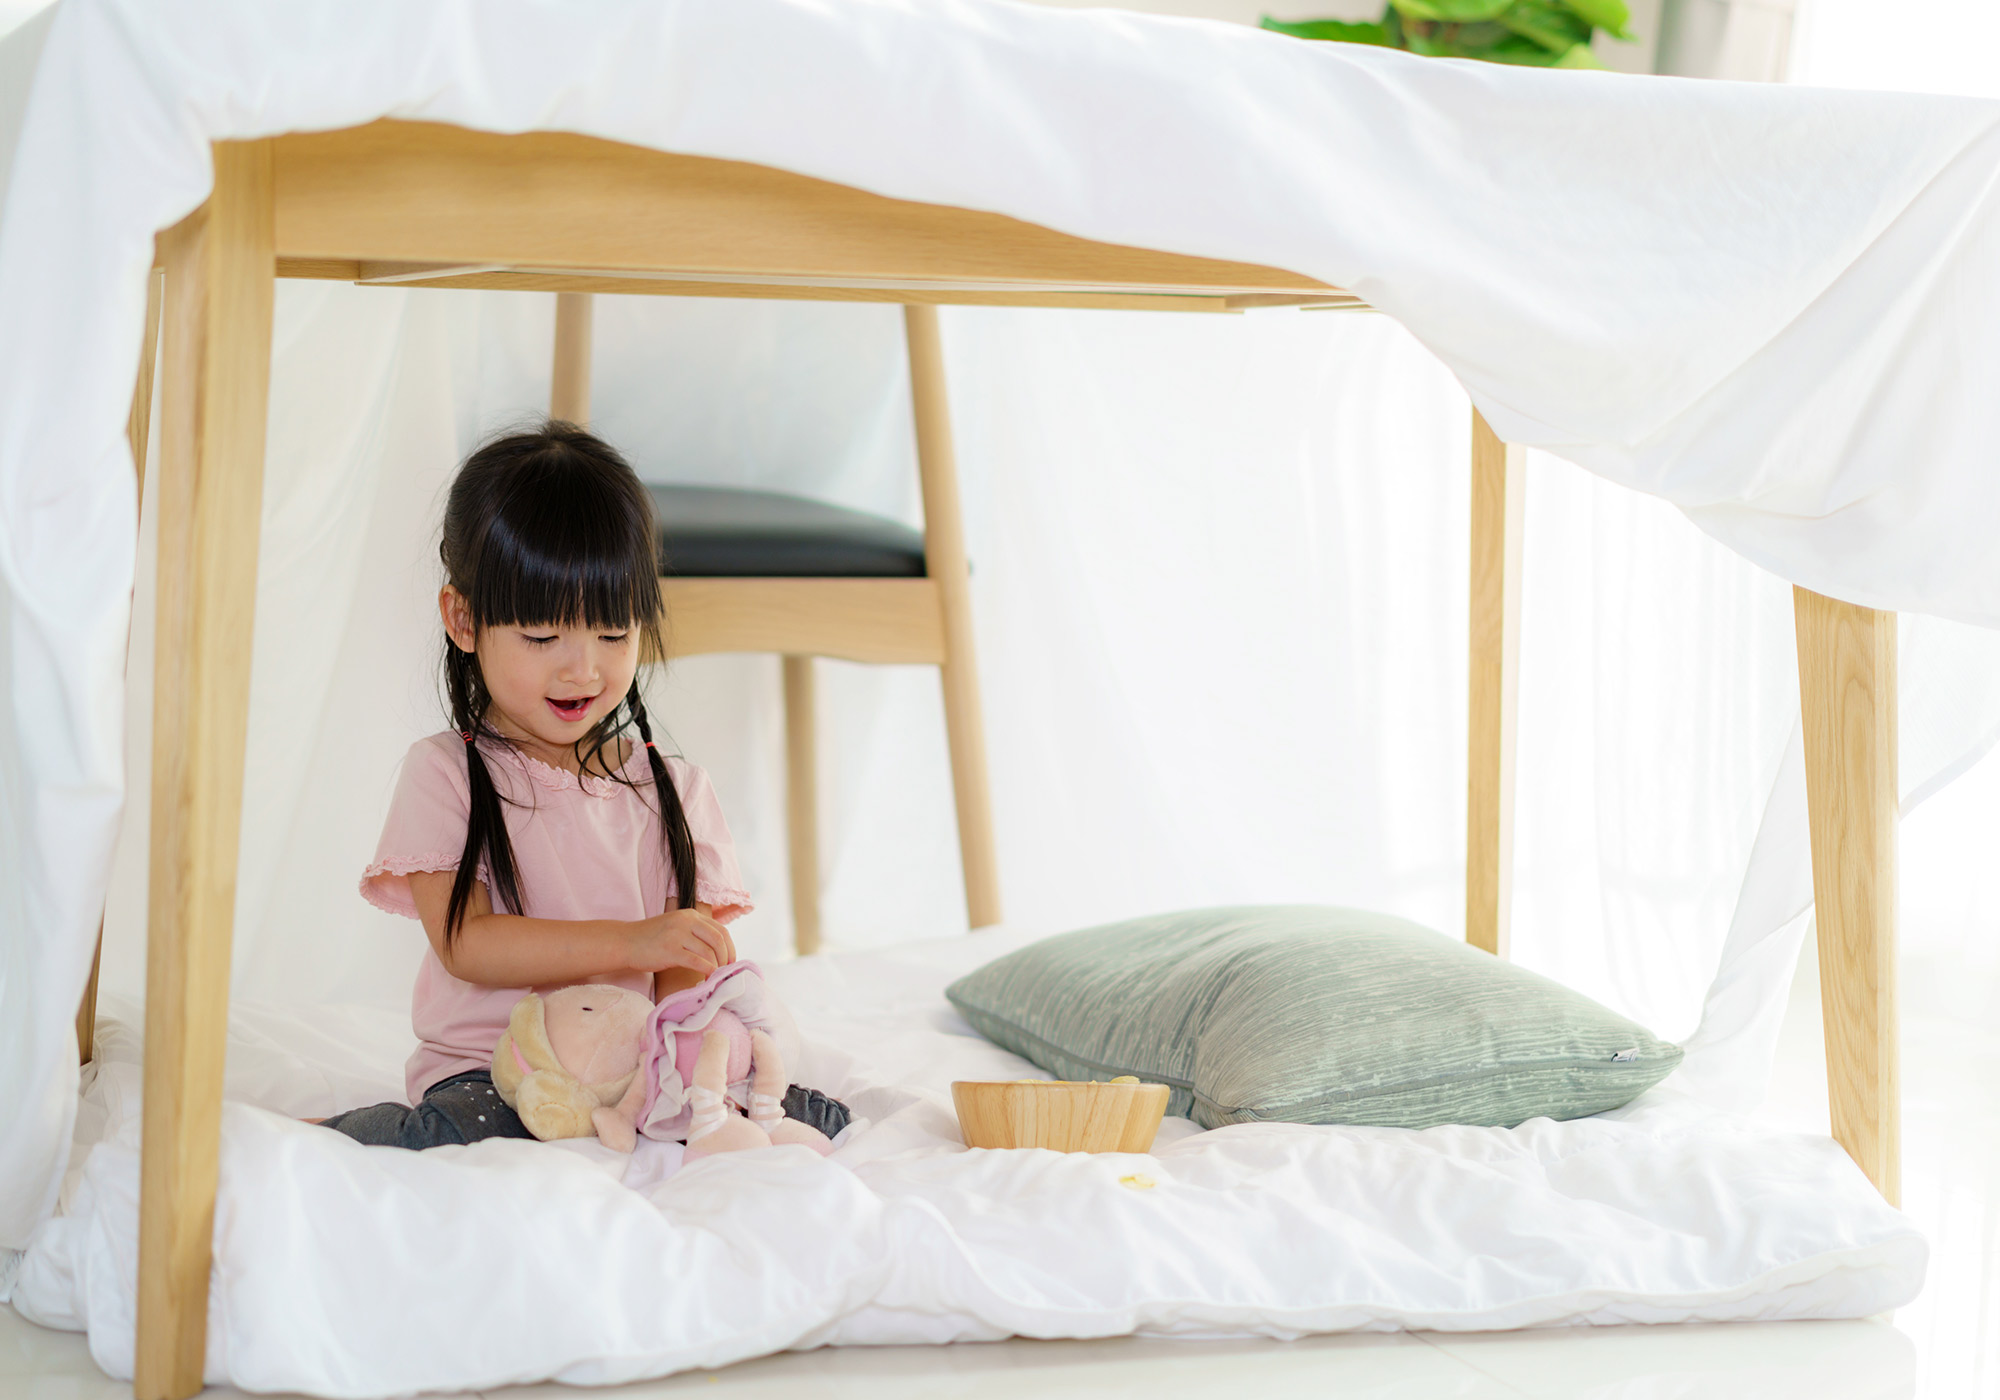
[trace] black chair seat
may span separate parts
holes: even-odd
[[[888,519],[794,495],[728,488],[651,485],[650,489],[658,523],[663,573],[673,577],[920,577],[926,574],[922,533]]]

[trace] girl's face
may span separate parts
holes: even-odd
[[[612,632],[583,626],[543,626],[497,625],[475,632],[465,598],[448,584],[439,595],[440,611],[450,640],[462,650],[474,652],[494,709],[488,720],[507,737],[545,751],[539,757],[559,756],[572,763],[575,743],[620,703],[632,685],[640,654],[640,635],[635,626]]]

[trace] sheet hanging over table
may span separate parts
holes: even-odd
[[[1995,362],[2000,234],[1992,185],[2000,108],[1976,101],[1539,73],[1304,43],[1226,26],[984,3],[608,0],[587,6],[508,0],[313,0],[277,8],[246,0],[67,0],[47,32],[0,216],[0,656],[8,700],[0,713],[0,1055],[15,1069],[0,1101],[0,1246],[17,1244],[52,1205],[75,1098],[68,1016],[85,976],[122,794],[119,699],[134,539],[133,481],[122,436],[153,234],[200,204],[209,182],[208,141],[406,116],[497,130],[564,129],[697,154],[763,162],[905,198],[996,210],[1090,238],[1287,267],[1351,289],[1401,320],[1452,367],[1498,430],[1670,501],[1740,552],[1797,582],[1866,604],[2000,622],[2000,557],[1986,547],[2000,476],[1986,469],[2000,414],[1976,369]]]

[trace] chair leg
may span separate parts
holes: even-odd
[[[969,564],[964,539],[937,312],[935,306],[905,305],[905,312],[918,457],[924,505],[927,573],[939,588],[946,644],[941,678],[970,927],[978,928],[998,923],[1002,917],[970,594]]]
[[[787,744],[787,801],[790,869],[796,952],[802,956],[817,952],[821,944],[817,810],[816,720],[813,657],[788,655],[782,658]]]
[[[1507,955],[1511,886],[1514,768],[1519,634],[1521,547],[1525,478],[1523,448],[1503,443],[1475,410],[1473,417],[1470,583],[1469,727],[1466,890],[1466,941],[1500,957]]]
[[[1795,616],[1832,1134],[1892,1204],[1898,1203],[1900,1188],[1899,1064],[1894,927],[1898,822],[1896,614],[1859,607],[1795,587]]]
[[[557,293],[557,304],[549,417],[587,427],[591,414],[591,390],[593,301],[590,293]]]
[[[162,294],[162,272],[156,267],[149,273],[145,322],[132,402],[128,415],[127,435],[137,478],[137,499],[142,505],[159,336]],[[81,1064],[88,1064],[94,1057],[94,1036],[105,923],[101,917],[91,968],[77,1014],[76,1029]]]
[[[180,1400],[202,1389],[228,1006],[231,937],[244,773],[274,279],[272,155],[269,143],[217,143],[214,188],[208,203],[161,239],[168,275],[158,506],[159,556],[141,1182],[134,1394],[141,1400]]]

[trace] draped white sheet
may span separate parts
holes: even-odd
[[[946,327],[973,539],[1007,900],[1015,922],[1052,928],[1198,900],[1319,898],[1379,906],[1456,928],[1462,812],[1465,407],[1454,373],[1502,430],[1665,498],[1739,553],[1717,549],[1656,503],[1538,457],[1531,471],[1517,954],[1674,1035],[1693,1033],[1689,1075],[1721,1100],[1753,1098],[1807,905],[1785,588],[1738,555],[1841,597],[1989,621],[2000,616],[2000,566],[1983,547],[1992,402],[1958,366],[1991,361],[1990,275],[1992,105],[1435,65],[1196,24],[970,3],[368,4],[68,0],[53,21],[0,222],[0,755],[0,1058],[0,1246],[17,1245],[54,1202],[75,1096],[68,1023],[108,884],[113,986],[136,978],[146,805],[126,806],[116,883],[109,877],[128,768],[144,784],[149,601],[142,571],[130,715],[121,701],[135,517],[121,439],[150,235],[201,200],[208,140],[402,114],[497,128],[554,127],[781,165],[902,196],[998,209],[1093,237],[1294,267],[1355,289],[1402,320],[1273,312],[1229,321],[1130,314],[948,312]],[[415,945],[350,896],[401,746],[427,728],[431,506],[454,457],[546,392],[547,300],[327,287],[281,288],[236,973],[246,996],[399,1000]],[[911,516],[915,506],[892,309],[635,301],[607,307],[600,333],[600,425],[654,476],[785,485]],[[959,920],[935,684],[926,673],[829,668],[829,916],[848,943],[934,932]],[[717,774],[766,910],[747,933],[767,953],[785,933],[771,664],[718,659],[682,666],[663,699],[679,741]],[[1911,790],[1966,760],[1996,716],[1989,635],[1914,619],[1906,635],[1905,776]],[[5,48],[18,69],[39,28]]]

